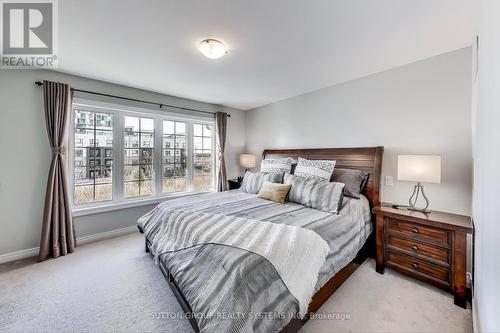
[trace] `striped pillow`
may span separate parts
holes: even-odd
[[[285,174],[284,179],[284,184],[290,184],[291,188],[288,195],[288,200],[294,202],[313,208],[332,213],[337,214],[342,206],[343,198],[343,191],[345,184],[333,182],[324,182],[309,178],[304,178],[289,174]]]
[[[328,160],[309,160],[299,157],[298,159],[298,163],[293,174],[300,177],[308,178],[312,178],[318,180],[318,181],[329,182],[333,172],[336,161]]]
[[[240,190],[247,193],[256,194],[259,192],[265,180],[266,181],[276,183],[282,183],[283,177],[283,172],[273,173],[268,173],[268,174],[260,172],[255,173],[247,171],[244,176]]]
[[[292,164],[292,158],[288,157],[289,158],[275,159],[266,159],[262,160],[261,165],[260,172],[270,173],[281,172],[289,173],[291,172]]]

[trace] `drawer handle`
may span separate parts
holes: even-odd
[[[418,246],[416,245],[412,245],[411,249],[412,247],[412,250],[417,251],[418,251]]]
[[[411,267],[414,269],[417,269],[418,268],[418,264],[416,263],[412,263]]]
[[[416,228],[414,227],[411,229],[412,233],[417,233],[420,231]]]

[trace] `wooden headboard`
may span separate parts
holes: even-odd
[[[296,158],[300,157],[313,160],[336,160],[335,168],[340,168],[364,170],[370,174],[367,185],[362,193],[367,197],[372,207],[380,204],[380,184],[382,161],[382,157],[384,148],[380,146],[378,147],[346,148],[329,148],[307,149],[288,149],[264,150],[262,158],[276,158],[289,157]]]

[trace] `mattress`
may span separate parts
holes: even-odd
[[[177,285],[192,308],[201,332],[269,332],[278,331],[288,323],[298,312],[298,302],[289,292],[272,265],[259,255],[244,250],[217,244],[205,244],[172,253],[163,254],[160,258],[172,275]],[[164,211],[171,208],[228,215],[302,227],[315,231],[319,235],[329,244],[330,251],[318,277],[316,289],[320,288],[333,276],[355,258],[371,232],[371,215],[368,200],[363,196],[359,199],[345,198],[341,209],[338,215],[314,209],[290,202],[279,204],[257,198],[255,194],[244,193],[239,190],[203,194],[164,202],[140,219],[138,223],[148,239],[152,240],[159,229],[164,216]]]

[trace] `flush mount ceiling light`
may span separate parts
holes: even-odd
[[[225,45],[221,42],[217,40],[213,39],[205,39],[200,43],[199,48],[201,53],[208,58],[213,59],[218,59],[222,57],[228,53],[228,52]]]

